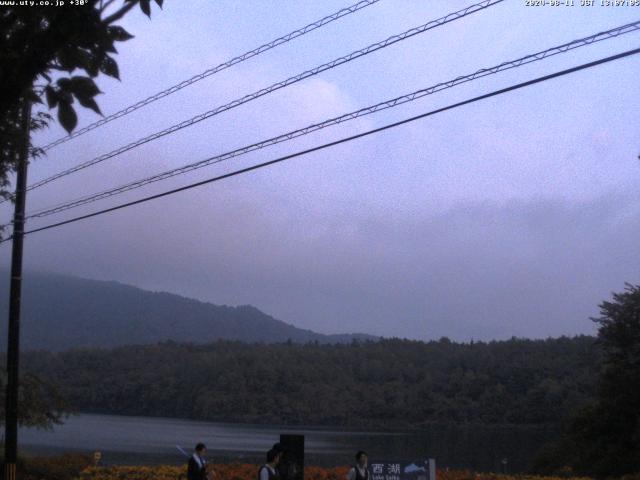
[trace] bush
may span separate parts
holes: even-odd
[[[74,480],[78,478],[83,470],[85,470],[91,461],[90,457],[84,455],[74,454],[65,454],[65,455],[53,457],[30,457],[22,459],[18,465],[18,478],[25,480]]]

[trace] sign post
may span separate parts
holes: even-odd
[[[387,461],[381,462],[373,462],[370,464],[371,470],[371,480],[436,480],[436,463],[434,458],[425,460],[410,462],[391,462]]]
[[[284,449],[284,455],[278,469],[280,474],[281,480],[304,480],[304,435],[281,434],[280,437],[280,443]]]

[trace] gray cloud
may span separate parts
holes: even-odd
[[[628,282],[639,282],[640,200],[638,194],[638,91],[635,58],[455,111],[255,173],[123,211],[28,237],[24,267],[124,282],[226,304],[253,304],[287,322],[328,333],[359,331],[419,338],[446,336],[465,340],[594,332],[588,317],[597,314],[597,304]],[[28,195],[29,209],[44,207],[200,159],[513,58],[634,20],[631,9],[523,9],[519,2],[504,2],[501,6],[335,70],[148,145]],[[122,47],[119,60],[123,82],[102,81],[100,104],[109,113],[302,24],[345,6],[340,0],[321,2],[245,3],[225,2],[169,2],[150,22],[141,15],[128,17],[125,24],[137,37]],[[318,64],[469,3],[422,3],[399,1],[378,4],[331,27],[202,82],[124,119],[59,147],[31,166],[30,179],[36,180]],[[631,35],[448,91],[409,105],[260,152],[229,164],[202,170],[98,205],[108,206],[335,139],[633,46],[637,38]],[[63,133],[56,127],[38,137],[43,143]],[[7,265],[10,249],[0,248],[0,263]],[[81,112],[81,125],[96,119],[91,113]],[[98,204],[73,213],[91,212]]]
[[[306,211],[292,209],[288,204],[265,206],[247,201],[230,215],[222,204],[204,218],[180,216],[175,205],[124,214],[95,223],[90,233],[74,236],[75,227],[32,237],[28,242],[29,266],[105,279],[116,279],[145,287],[181,293],[217,303],[237,304],[251,303],[288,322],[325,332],[359,331],[390,336],[394,335],[425,339],[446,336],[460,340],[502,338],[517,336],[539,337],[594,332],[588,317],[597,314],[597,304],[628,282],[640,282],[640,248],[635,240],[640,232],[640,198],[636,195],[615,195],[580,204],[549,200],[460,204],[443,212],[423,217],[413,217],[402,211],[390,216],[384,212],[337,214],[321,205]],[[146,224],[168,219],[161,228],[148,229]]]

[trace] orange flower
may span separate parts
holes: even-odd
[[[115,466],[113,467],[90,467],[83,470],[78,480],[186,480],[186,468],[182,466],[155,466],[151,467],[129,466]],[[591,480],[587,478],[574,477],[570,478],[548,477],[540,477],[528,475],[507,475],[492,473],[479,473],[463,470],[437,470],[437,480]],[[216,475],[216,480],[255,480],[259,466],[254,464],[247,464],[233,463],[231,464],[216,464],[214,468]],[[343,480],[350,468],[345,466],[327,468],[309,466],[305,468],[305,480]]]

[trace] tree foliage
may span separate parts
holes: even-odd
[[[232,342],[218,342],[205,346],[173,343],[111,349],[86,349],[57,353],[35,352],[25,355],[24,367],[44,375],[56,384],[77,410],[87,412],[176,417],[254,423],[307,424],[384,428],[418,428],[435,422],[493,424],[556,425],[575,407],[586,403],[593,394],[593,379],[598,352],[592,336],[538,341],[516,339],[502,342],[459,344],[445,340],[427,343],[401,340],[389,340],[345,345],[247,344]]]
[[[605,301],[600,306],[601,317],[592,319],[599,325],[598,340],[602,361],[598,363],[596,389],[592,402],[570,416],[565,424],[564,435],[557,441],[547,446],[540,454],[536,463],[536,471],[545,474],[554,474],[568,467],[575,473],[599,478],[618,477],[628,474],[640,473],[640,286],[627,285],[625,292],[613,294],[613,301]]]
[[[83,5],[56,8],[51,6],[3,6],[0,10],[0,92],[0,196],[8,198],[8,175],[15,169],[17,153],[24,139],[20,123],[20,113],[23,102],[46,103],[49,109],[56,111],[58,121],[70,133],[77,125],[76,103],[97,113],[101,113],[95,98],[100,92],[94,80],[100,74],[119,78],[118,66],[113,55],[117,53],[116,44],[134,38],[123,27],[114,24],[138,4],[146,15],[151,15],[150,0],[125,0],[117,6],[114,0],[86,0]],[[41,111],[34,114],[34,126],[43,127],[49,118]],[[162,0],[155,0],[162,7]]]
[[[67,402],[62,396],[57,388],[49,382],[44,381],[32,373],[27,373],[21,377],[18,398],[19,407],[18,412],[19,416],[18,421],[20,425],[47,429],[56,424],[62,423],[62,419],[71,411]],[[5,396],[0,395],[0,421],[4,422],[5,414]],[[0,391],[4,392],[6,388],[6,373],[4,369],[0,372]]]
[[[602,347],[603,355],[603,363],[599,379],[596,403],[582,411],[573,422],[571,430],[571,437],[575,445],[575,467],[578,472],[601,477],[636,473],[640,473],[640,286],[627,285],[625,292],[613,294],[613,302],[605,301],[600,305],[601,316],[593,320],[599,324],[598,339]]]

